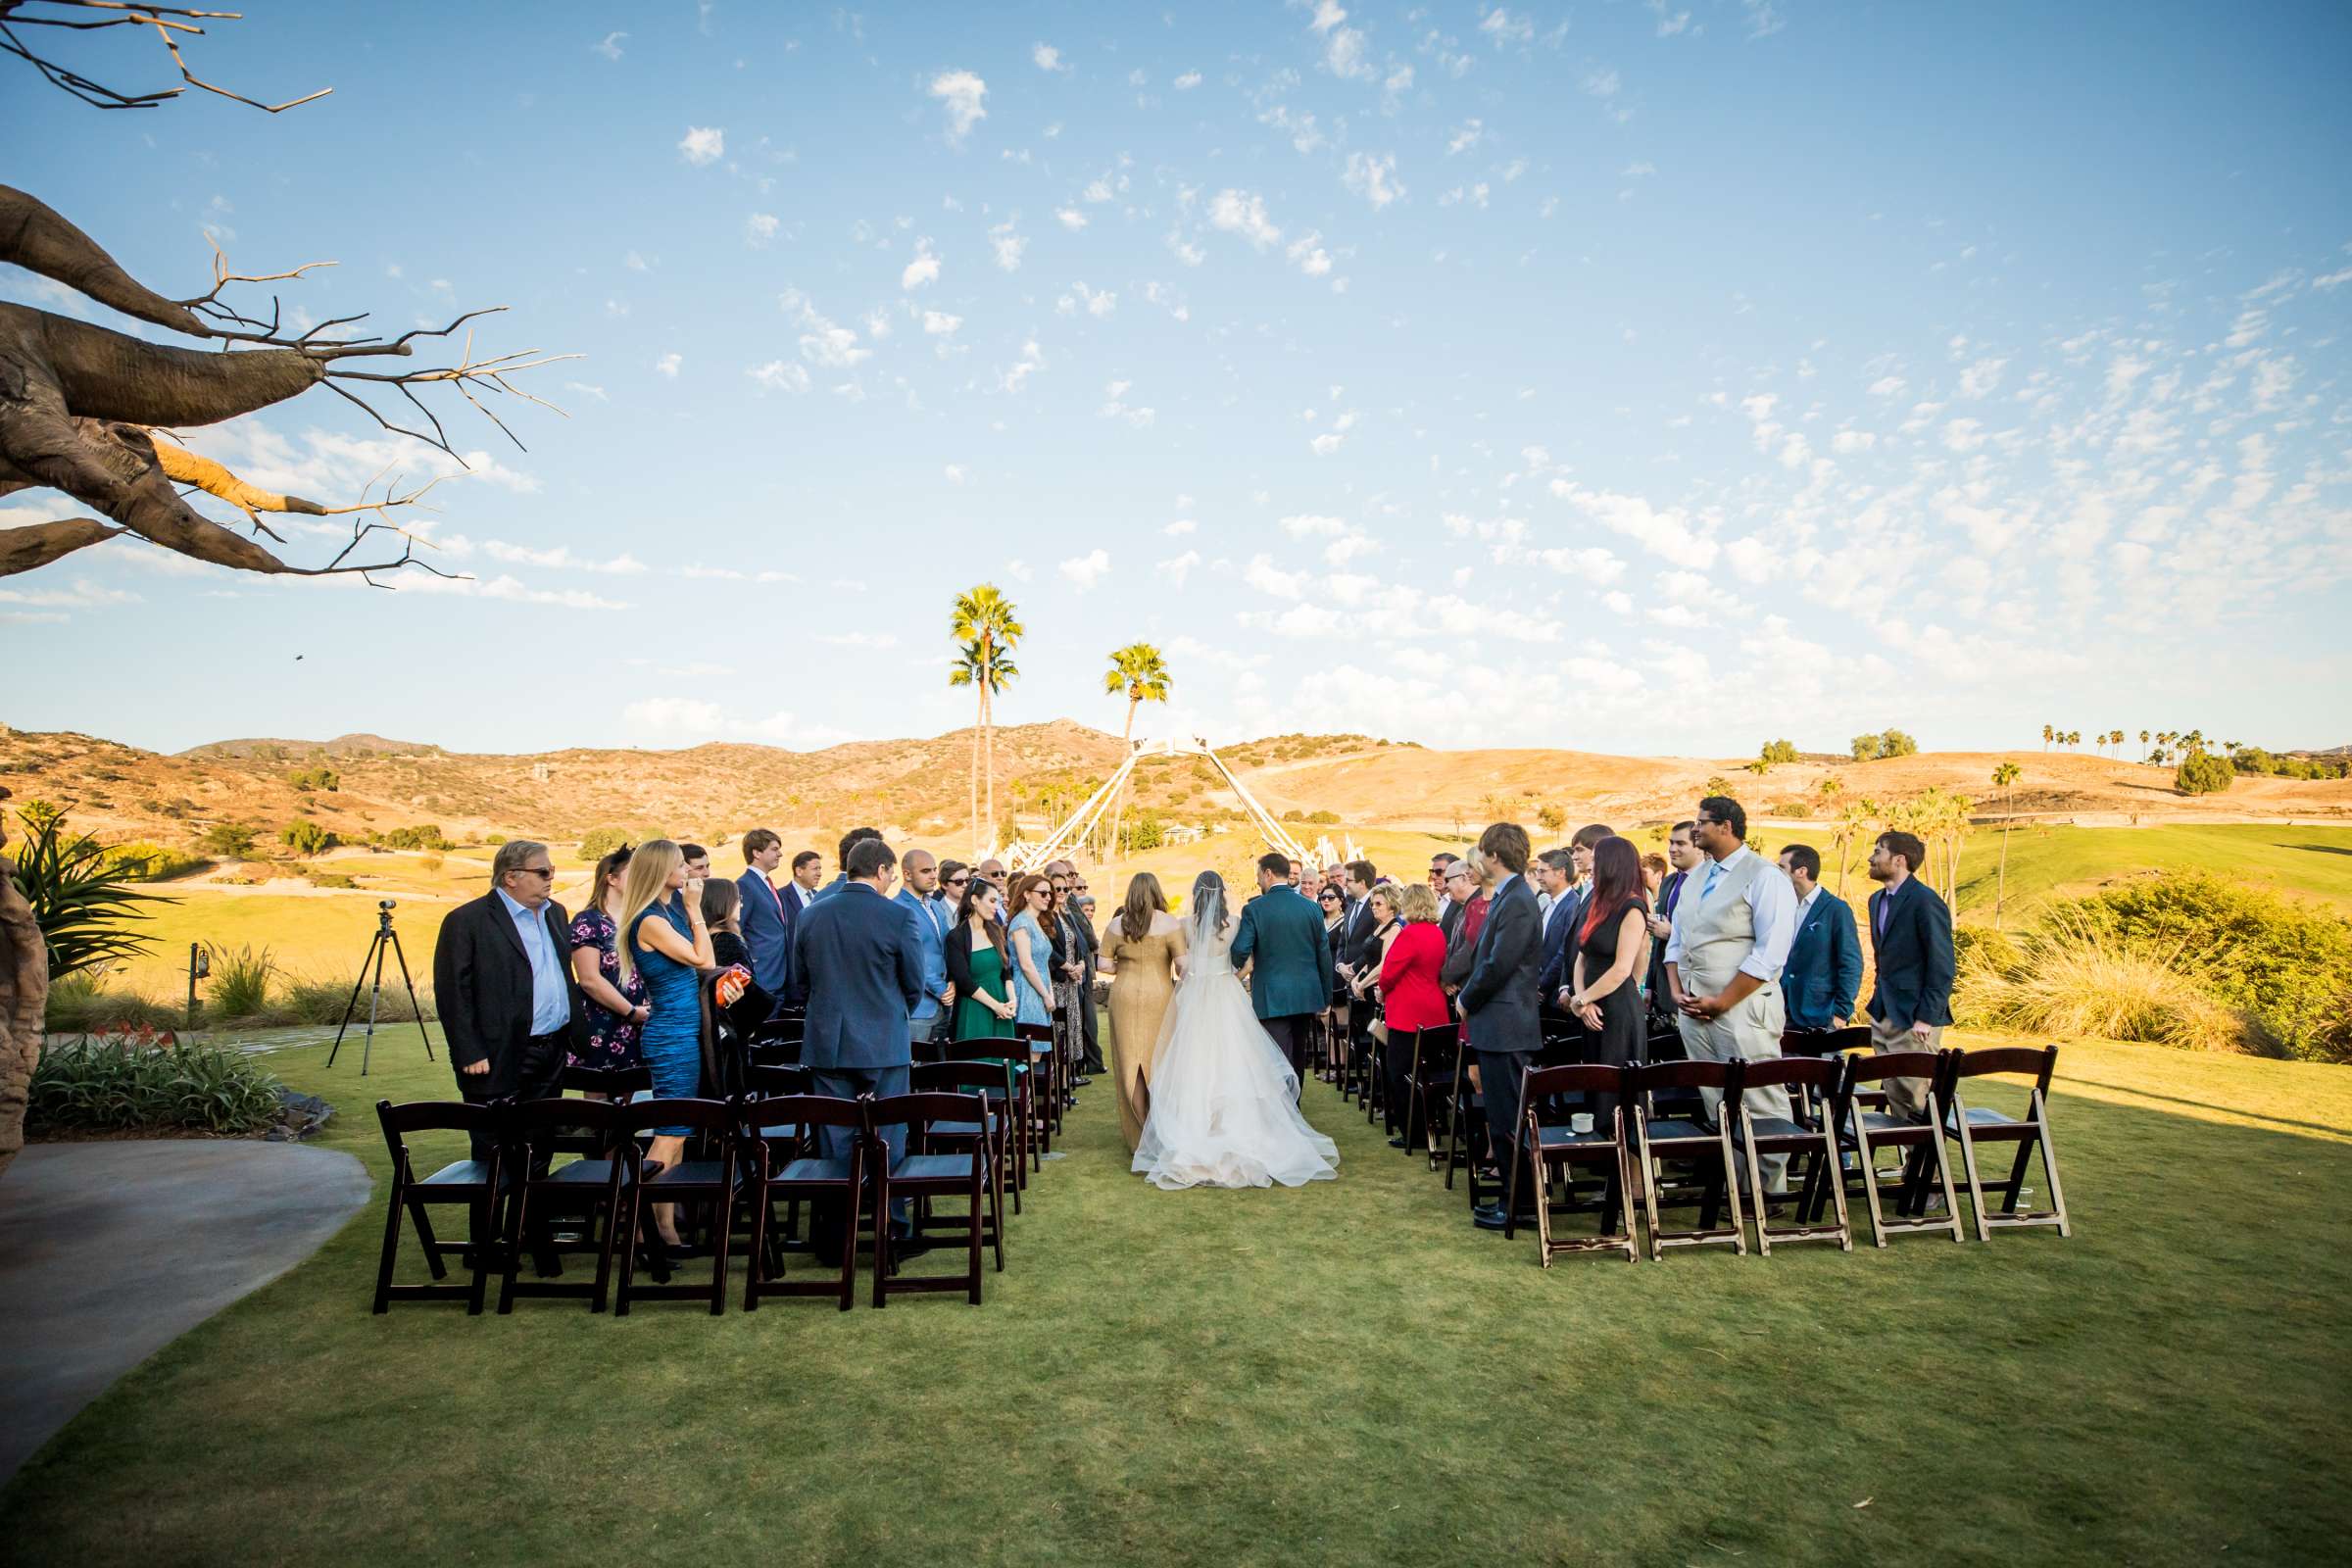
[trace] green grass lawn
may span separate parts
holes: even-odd
[[[2352,914],[2352,827],[2263,824],[2193,824],[2126,828],[2018,826],[2008,851],[2005,908],[2023,910],[2052,896],[2091,892],[2106,881],[2152,871],[2204,871],[2235,882],[2259,884]],[[1990,920],[2000,860],[2000,832],[1981,830],[1971,835],[1961,861],[1959,911]]]
[[[368,1313],[380,1210],[367,1209],[312,1261],[166,1348],[71,1424],[0,1495],[14,1563],[645,1561],[686,1552],[783,1562],[1334,1563],[1497,1560],[1626,1563],[2331,1561],[2352,1526],[2343,1393],[2352,1383],[2352,1259],[2342,1242],[2352,1188],[2352,1074],[2326,1067],[2082,1043],[2066,1048],[2055,1112],[2077,1231],[1830,1250],[1534,1263],[1533,1246],[1473,1231],[1462,1201],[1314,1085],[1306,1108],[1343,1146],[1342,1180],[1298,1191],[1157,1194],[1127,1173],[1105,1087],[1092,1089],[977,1310],[943,1296],[841,1314],[822,1301],[770,1301],[754,1316],[650,1304],[623,1321],[546,1301],[476,1321],[436,1305]],[[327,1139],[383,1172],[372,1099],[447,1095],[449,1077],[395,1034],[368,1081],[307,1050],[271,1061],[343,1108]]]

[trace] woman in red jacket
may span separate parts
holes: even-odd
[[[1410,1150],[1421,1131],[1420,1107],[1403,1104],[1408,1098],[1412,1052],[1409,1036],[1420,1031],[1445,1027],[1450,1020],[1440,977],[1446,955],[1446,943],[1437,921],[1436,896],[1425,884],[1416,883],[1391,891],[1403,924],[1390,943],[1379,976],[1388,1040],[1385,1057],[1389,1105],[1405,1107],[1407,1114],[1394,1117],[1403,1133],[1390,1140],[1392,1147]]]

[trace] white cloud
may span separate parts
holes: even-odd
[[[1263,199],[1258,193],[1228,188],[1219,192],[1210,203],[1208,217],[1211,225],[1217,229],[1242,235],[1261,251],[1281,240],[1281,230],[1269,220]]]
[[[1483,121],[1473,118],[1468,120],[1448,136],[1446,147],[1446,156],[1453,156],[1474,149],[1484,137]]]
[[[682,355],[676,352],[669,352],[662,355],[656,362],[654,368],[659,374],[674,379],[679,375],[682,366]]]
[[[562,569],[573,569],[615,575],[632,575],[644,573],[650,568],[626,553],[602,561],[582,558],[564,546],[536,550],[493,538],[484,542],[481,549],[493,559],[513,564],[523,564]]]
[[[805,367],[779,360],[750,368],[746,371],[763,390],[806,393],[810,387],[810,378]]]
[[[1506,10],[1498,7],[1481,18],[1478,27],[1498,49],[1508,44],[1525,44],[1533,41],[1535,34],[1535,24],[1532,17],[1523,15],[1515,18]]]
[[[902,274],[902,289],[907,291],[936,282],[941,273],[941,260],[933,251],[931,241],[926,238],[918,241],[916,256],[904,269]]]
[[[1089,220],[1083,213],[1072,207],[1063,207],[1055,210],[1055,217],[1065,228],[1073,232],[1082,230],[1088,226]]]
[[[1870,394],[1875,397],[1893,397],[1901,395],[1906,389],[1907,383],[1902,377],[1889,374],[1873,381],[1868,389]]]
[[[1172,85],[1177,91],[1188,91],[1199,86],[1203,79],[1201,73],[1196,70],[1185,72],[1174,78]]]
[[[1348,532],[1348,525],[1344,518],[1318,514],[1298,514],[1280,518],[1279,527],[1292,537],[1300,539],[1312,537],[1336,538]]]
[[[87,578],[77,578],[71,589],[36,588],[32,589],[0,588],[0,603],[21,605],[45,609],[68,609],[90,608],[142,602],[142,596],[134,592],[106,588]]]
[[[618,62],[622,57],[624,52],[620,47],[620,41],[630,36],[629,32],[616,30],[608,33],[602,41],[591,48],[609,61]]]
[[[986,91],[985,81],[967,69],[940,73],[931,82],[927,94],[943,103],[949,122],[950,139],[959,140],[968,133],[975,123],[986,117],[983,101]]]
[[[746,242],[756,247],[762,247],[772,241],[780,226],[780,220],[775,215],[756,213],[747,218],[745,225]]]
[[[1322,246],[1320,232],[1311,230],[1288,247],[1286,254],[1290,261],[1308,276],[1323,276],[1331,271],[1334,264],[1331,256]]]
[[[1082,593],[1093,590],[1110,569],[1110,559],[1104,550],[1097,548],[1085,556],[1068,559],[1059,563],[1057,568],[1060,575],[1072,584],[1075,590]]]
[[[1283,571],[1275,567],[1269,556],[1262,554],[1252,557],[1244,573],[1244,581],[1248,586],[1274,597],[1297,600],[1304,597],[1308,583],[1306,574]]]
[[[872,650],[887,650],[898,646],[898,638],[892,633],[858,632],[815,634],[812,639],[816,643],[833,646]]]
[[[1345,438],[1337,434],[1326,432],[1315,436],[1310,441],[1310,450],[1318,457],[1330,455],[1340,449]]]
[[[1608,528],[1635,539],[1655,555],[1681,565],[1702,567],[1712,564],[1719,548],[1681,508],[1656,509],[1642,498],[1610,492],[1589,491],[1569,480],[1554,479],[1550,492]]]
[[[722,127],[690,127],[677,146],[680,153],[688,164],[697,167],[709,166],[724,155],[724,133]]]
[[[1378,211],[1404,195],[1406,189],[1395,176],[1396,165],[1394,155],[1376,155],[1358,150],[1350,154],[1343,174],[1343,181],[1347,188],[1363,197]]]
[[[1039,41],[1032,47],[1031,56],[1036,68],[1049,73],[1069,72],[1072,68],[1062,62],[1059,50],[1054,46]]]
[[[1007,272],[1019,270],[1029,240],[1015,231],[1016,219],[1010,219],[991,228],[989,234],[997,265]]]
[[[962,317],[932,310],[924,310],[922,320],[924,333],[931,335],[954,335],[962,323]]]
[[[1169,537],[1180,537],[1196,533],[1198,526],[1197,518],[1183,517],[1171,522],[1161,529],[1162,534]]]
[[[1179,555],[1157,562],[1154,566],[1154,574],[1167,579],[1181,589],[1190,574],[1202,561],[1199,551],[1189,549]]]

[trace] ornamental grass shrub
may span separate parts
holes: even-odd
[[[242,1053],[222,1046],[176,1044],[169,1034],[133,1030],[102,1032],[43,1053],[29,1086],[26,1121],[32,1131],[126,1132],[130,1131],[194,1132],[239,1136],[264,1132],[277,1119],[280,1103],[277,1081]]]

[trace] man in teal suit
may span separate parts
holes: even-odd
[[[1255,1015],[1283,1052],[1298,1081],[1303,1084],[1318,1017],[1329,1004],[1336,978],[1333,957],[1319,907],[1289,883],[1290,861],[1281,853],[1269,853],[1258,859],[1257,881],[1262,893],[1243,911],[1230,954],[1237,969],[1250,963],[1252,1004]]]

